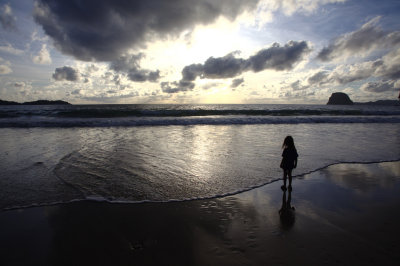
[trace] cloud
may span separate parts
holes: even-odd
[[[319,71],[308,78],[308,83],[311,85],[323,85],[323,84],[328,82],[328,78],[329,74],[327,71]]]
[[[235,88],[242,84],[244,81],[244,79],[242,78],[239,78],[232,80],[232,82],[230,86],[231,88]]]
[[[202,73],[200,74],[203,78],[216,79],[232,78],[244,72],[248,66],[247,61],[244,59],[234,57],[234,53],[231,53],[223,57],[217,58],[211,57],[206,60],[202,68],[198,67],[198,70],[202,69]]]
[[[39,32],[38,32],[37,28],[35,28],[31,35],[31,42],[39,41],[42,42],[46,42],[48,41],[48,37],[46,36],[40,36]]]
[[[11,73],[12,73],[12,69],[10,67],[10,62],[5,60],[4,59],[0,57],[0,75],[5,75]]]
[[[21,88],[25,87],[26,84],[23,82],[15,82],[14,85],[14,87],[19,88]]]
[[[218,82],[210,82],[208,83],[207,83],[201,86],[201,87],[203,90],[207,90],[218,87],[222,84],[224,83]]]
[[[317,10],[320,6],[332,3],[342,3],[346,1],[346,0],[288,0],[261,0],[258,5],[256,14],[248,14],[246,23],[255,26],[260,29],[261,29],[264,24],[271,22],[274,18],[274,14],[279,11],[280,12],[287,16],[291,16],[295,13],[300,13],[303,15],[309,15]]]
[[[250,57],[248,60],[250,69],[256,72],[262,71],[266,69],[271,69],[279,71],[287,70],[291,70],[294,66],[298,62],[303,59],[303,57],[311,51],[306,41],[290,41],[282,47],[277,43],[275,43],[269,48],[261,50],[255,55]]]
[[[45,33],[52,38],[56,47],[65,54],[71,55],[78,59],[88,61],[111,61],[126,53],[128,49],[136,48],[145,46],[149,41],[160,38],[173,37],[177,36],[184,31],[192,28],[199,24],[206,25],[215,22],[220,16],[233,20],[243,12],[255,9],[259,0],[208,0],[179,0],[175,1],[155,0],[142,0],[130,1],[118,0],[112,1],[104,0],[80,1],[36,0],[34,7],[34,20],[41,25]]]
[[[323,48],[319,53],[317,57],[320,60],[326,62],[334,60],[338,58],[344,58],[365,53],[368,53],[377,48],[391,48],[400,44],[400,31],[386,32],[377,26],[380,17],[376,17],[365,24],[358,30],[341,36],[339,37],[326,47]]]
[[[190,91],[194,89],[195,85],[193,82],[181,80],[182,81],[176,82],[161,82],[161,85],[160,83],[163,92],[166,93],[174,93]]]
[[[309,86],[337,85],[344,85],[353,82],[362,80],[374,76],[377,69],[375,67],[382,64],[381,59],[376,61],[371,61],[357,64],[349,65],[341,65],[337,67],[333,70],[329,72],[324,70],[311,75],[307,80]]]
[[[87,67],[87,71],[90,73],[93,73],[98,71],[100,69],[98,67],[93,64],[91,64],[91,65]]]
[[[182,80],[189,81],[194,81],[197,77],[202,75],[204,70],[204,66],[201,64],[192,64],[188,66],[185,66],[182,71]]]
[[[293,91],[299,91],[304,90],[309,88],[309,86],[303,85],[301,84],[300,80],[298,80],[290,84],[290,88],[291,87]]]
[[[390,52],[386,55],[381,60],[375,61],[378,66],[375,71],[376,75],[377,75],[390,79],[400,79],[400,47]]]
[[[153,71],[140,68],[140,61],[144,56],[143,52],[138,54],[124,55],[115,60],[110,63],[110,69],[114,70],[118,72],[125,72],[130,80],[136,82],[146,82],[144,81],[154,82],[158,81],[160,77],[160,70]]]
[[[5,4],[1,7],[0,8],[0,22],[3,28],[8,31],[13,31],[17,29],[16,24],[16,18],[13,14],[12,10],[9,4]]]
[[[129,70],[128,76],[131,81],[140,82],[150,81],[151,82],[156,82],[160,77],[160,72],[159,70],[155,71],[141,70],[131,70],[130,72]]]
[[[269,9],[274,10],[280,9],[285,15],[289,16],[296,12],[299,12],[308,14],[314,11],[321,5],[332,3],[339,3],[347,1],[345,0],[295,0],[297,1],[289,0],[266,0],[265,3]]]
[[[12,70],[8,65],[2,64],[0,66],[0,75],[5,75],[13,72],[12,71]]]
[[[234,57],[239,53],[237,52],[230,53],[225,56],[217,58],[211,57],[206,60],[204,64],[192,64],[184,67],[182,71],[182,79],[178,82],[173,82],[173,89],[167,81],[162,87],[164,92],[174,92],[185,91],[193,89],[194,85],[193,81],[198,77],[212,79],[219,79],[232,78],[248,71],[258,72],[269,69],[279,71],[290,70],[308,54],[311,50],[306,41],[291,41],[283,46],[281,46],[275,42],[271,47],[260,50],[254,55],[246,59]]]
[[[77,81],[79,78],[79,73],[73,68],[66,66],[58,68],[57,69],[56,67],[55,72],[52,76],[56,81],[60,81],[64,80],[71,81]]]
[[[72,91],[71,94],[74,95],[80,95],[81,94],[81,90],[80,89],[76,89]]]
[[[51,64],[52,61],[50,55],[49,50],[48,52],[46,44],[43,44],[41,49],[37,55],[32,57],[32,61],[36,64]]]
[[[379,81],[377,82],[369,82],[362,85],[360,89],[364,91],[369,92],[380,93],[388,91],[393,91],[398,90],[398,87],[396,86],[394,81]]]
[[[24,53],[24,51],[13,47],[11,44],[7,44],[7,45],[0,46],[0,51],[15,55],[20,55]]]
[[[395,81],[400,79],[400,47],[383,56],[382,58],[372,61],[363,62],[350,65],[340,65],[331,71],[322,70],[310,76],[307,80],[310,86],[335,85],[344,85],[352,82],[359,81],[373,77],[374,78],[378,78],[389,81]]]

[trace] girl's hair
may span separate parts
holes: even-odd
[[[291,148],[296,149],[294,143],[293,137],[291,136],[287,136],[284,140],[282,147],[283,148]]]

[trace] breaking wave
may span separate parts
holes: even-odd
[[[125,127],[136,126],[197,125],[225,125],[266,124],[292,124],[315,123],[400,123],[400,107],[345,106],[279,105],[72,105],[70,106],[29,106],[1,107],[0,112],[0,127],[106,127],[121,126]]]

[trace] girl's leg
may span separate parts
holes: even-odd
[[[287,173],[288,175],[287,170],[284,169],[283,172],[283,181],[284,183],[282,187],[281,186],[282,190],[286,190],[286,187]]]
[[[292,170],[288,170],[287,172],[289,180],[289,186],[288,187],[290,191],[292,188],[291,184],[292,182]]]

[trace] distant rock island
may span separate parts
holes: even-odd
[[[327,105],[370,105],[391,106],[400,106],[400,101],[396,100],[381,100],[370,102],[353,102],[347,94],[342,92],[335,92],[334,94],[333,92],[329,99]]]
[[[346,93],[340,92],[335,92],[334,94],[333,92],[329,99],[327,105],[353,105],[354,103]]]
[[[10,101],[6,101],[0,100],[0,105],[71,105],[71,104],[65,101],[59,100],[52,101],[50,100],[40,100],[28,102],[21,103]]]

